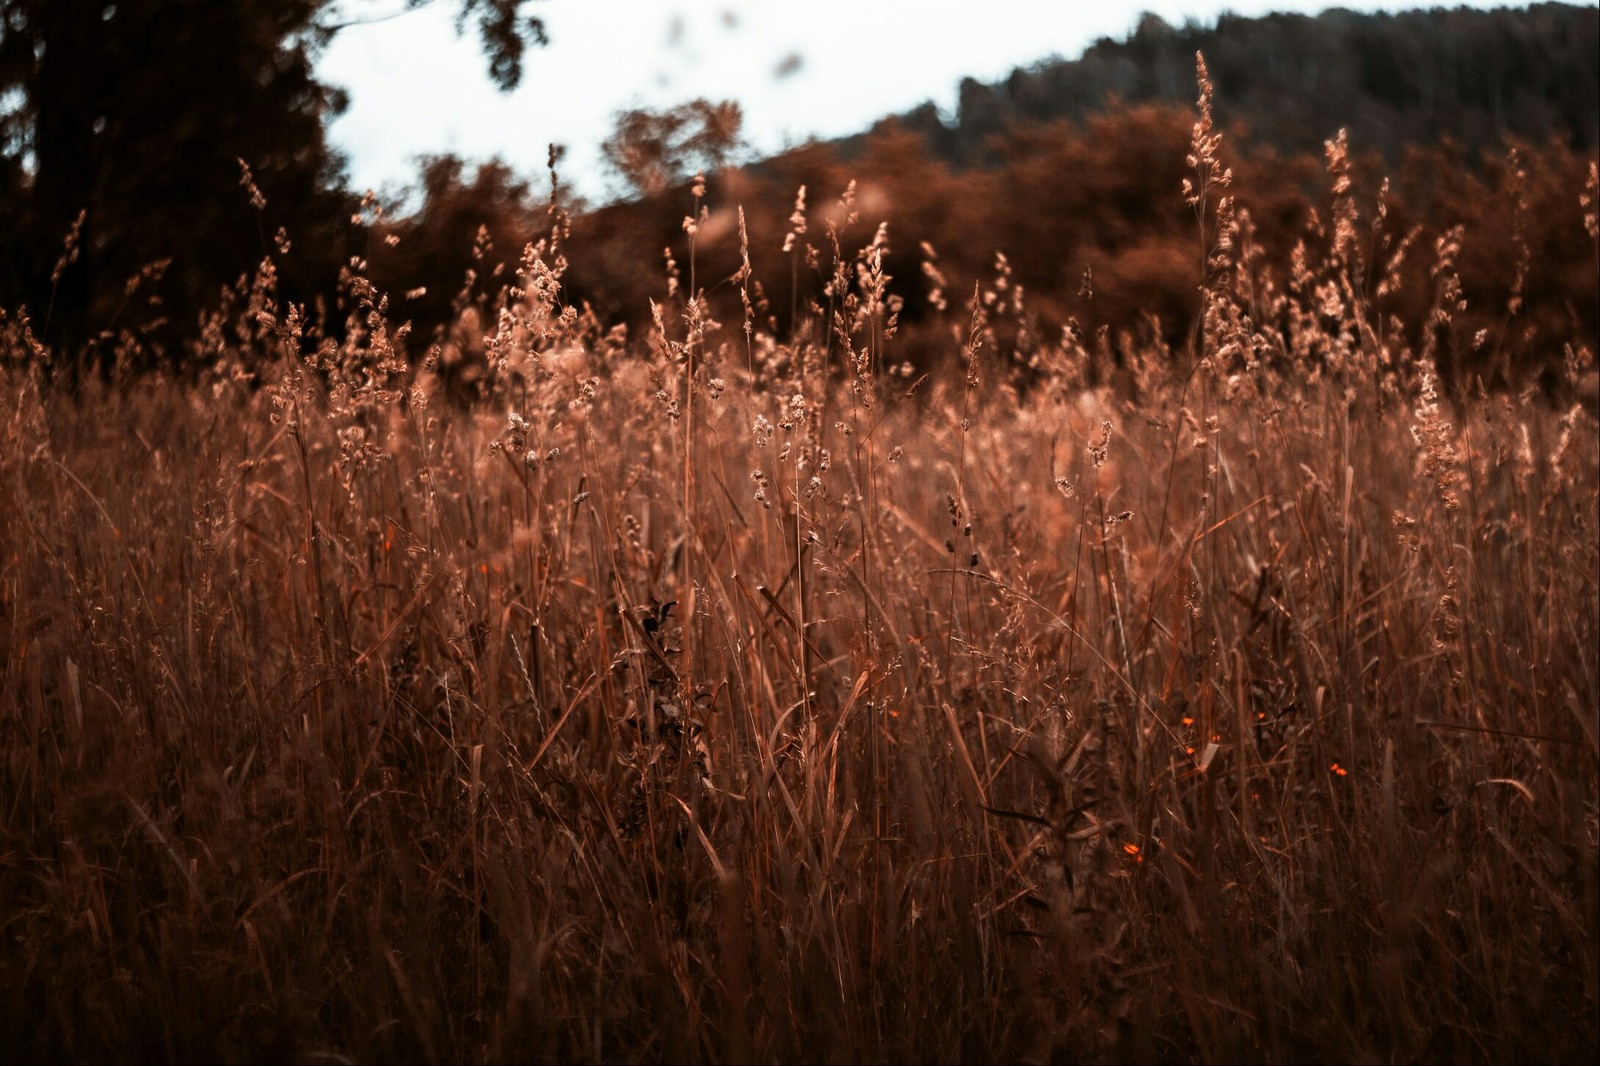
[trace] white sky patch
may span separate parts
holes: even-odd
[[[455,35],[456,2],[441,0],[426,8],[341,31],[318,63],[321,78],[348,91],[351,107],[330,126],[334,146],[348,155],[352,184],[393,195],[415,180],[419,156],[448,152],[476,161],[498,156],[526,176],[540,178],[550,142],[566,146],[561,181],[587,199],[601,200],[618,191],[603,170],[599,149],[620,109],[664,109],[697,97],[738,100],[744,111],[744,135],[757,156],[795,144],[860,132],[877,119],[930,101],[952,115],[963,76],[990,83],[1055,55],[1074,59],[1099,37],[1124,38],[1146,10],[1180,26],[1189,18],[1209,25],[1223,10],[1247,16],[1280,9],[1314,13],[1329,5],[1305,0],[1236,0],[1228,5],[1144,0],[1080,3],[1067,0],[805,0],[550,0],[527,9],[544,19],[552,43],[527,52],[520,89],[501,94],[489,80],[475,25]],[[376,17],[395,12],[401,0],[356,0],[345,7],[348,17]],[[1415,0],[1345,5],[1358,11],[1403,10],[1420,6]]]

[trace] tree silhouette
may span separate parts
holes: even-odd
[[[347,260],[353,200],[344,186],[343,161],[327,144],[324,126],[345,100],[314,77],[315,54],[338,32],[371,12],[322,0],[0,0],[0,214],[6,231],[0,258],[0,307],[30,312],[36,329],[59,350],[83,351],[132,332],[176,358],[180,340],[194,333],[198,314],[217,300],[221,288],[273,254],[285,296],[305,301],[331,291],[340,264]],[[458,27],[475,18],[493,79],[504,89],[519,82],[526,46],[546,42],[542,23],[521,13],[528,0],[458,0]]]
[[[612,135],[601,147],[608,168],[625,182],[636,196],[654,196],[675,182],[685,180],[695,169],[712,170],[720,167],[741,147],[742,111],[735,101],[712,102],[701,98],[661,112],[639,109],[628,110],[617,114]]]

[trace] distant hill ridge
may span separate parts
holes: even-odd
[[[1394,14],[1333,9],[1316,16],[1277,14],[1251,18],[1223,14],[1214,25],[1173,26],[1149,14],[1123,42],[1102,38],[1075,60],[1052,60],[1016,71],[998,84],[962,81],[955,125],[946,124],[932,103],[878,123],[894,123],[923,135],[933,155],[955,165],[978,165],[991,161],[989,139],[1021,124],[1085,119],[1116,104],[1193,103],[1195,51],[1203,52],[1216,89],[1219,121],[1245,124],[1251,139],[1285,151],[1317,150],[1343,126],[1354,144],[1395,159],[1406,146],[1450,139],[1469,149],[1494,149],[1508,138],[1540,143],[1554,136],[1576,152],[1592,152],[1600,136],[1600,7],[1546,3],[1524,8],[1418,10]],[[861,134],[837,142],[846,156],[860,147],[869,135]]]
[[[1469,308],[1455,316],[1447,345],[1465,369],[1489,357],[1546,368],[1565,356],[1553,339],[1596,336],[1597,259],[1580,207],[1600,130],[1600,10],[1543,3],[1522,9],[1224,17],[1213,26],[1173,27],[1147,16],[1124,42],[1101,40],[1076,60],[1043,62],[991,85],[966,80],[952,122],[927,104],[841,141],[815,141],[743,166],[708,169],[709,223],[698,228],[694,256],[716,321],[739,322],[746,313],[730,277],[749,269],[766,294],[767,328],[780,337],[805,320],[833,259],[825,233],[843,189],[856,188],[861,226],[841,240],[847,257],[884,222],[892,241],[882,264],[903,307],[896,344],[907,353],[949,351],[944,296],[935,303],[923,248],[936,249],[938,289],[960,295],[994,282],[998,251],[1027,293],[1028,337],[1056,337],[1069,322],[1085,336],[1156,333],[1176,347],[1191,337],[1201,276],[1194,213],[1182,196],[1195,109],[1195,52],[1206,54],[1234,197],[1249,213],[1257,267],[1289,285],[1296,257],[1324,247],[1330,186],[1324,142],[1348,130],[1351,190],[1359,204],[1364,246],[1394,275],[1374,313],[1412,325],[1406,342],[1419,351],[1440,289],[1434,263],[1449,248]],[[484,227],[496,249],[514,249],[548,225],[545,202],[505,167],[481,167],[472,178],[459,161],[443,159],[429,171],[422,210],[390,225],[399,245],[376,244],[371,256],[374,281],[387,292],[426,291],[403,305],[421,334],[442,337],[458,311],[456,280],[468,272],[495,285],[459,236]],[[564,292],[607,327],[620,323],[648,334],[663,284],[661,248],[685,255],[684,215],[695,203],[686,180],[650,195],[581,212],[573,219]],[[796,190],[807,190],[808,232],[792,239]]]

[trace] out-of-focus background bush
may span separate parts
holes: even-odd
[[[781,226],[803,184],[815,224],[854,179],[866,223],[890,222],[892,291],[904,296],[907,349],[942,341],[919,336],[918,317],[929,288],[922,245],[936,249],[946,291],[963,298],[1004,253],[1043,330],[1126,331],[1181,346],[1198,307],[1195,221],[1175,195],[1184,171],[1195,51],[1208,55],[1220,121],[1230,132],[1237,193],[1270,256],[1287,260],[1300,237],[1326,224],[1324,143],[1347,128],[1357,200],[1370,213],[1387,176],[1386,229],[1397,242],[1413,231],[1412,283],[1387,296],[1390,310],[1414,324],[1433,296],[1427,277],[1434,242],[1456,224],[1473,222],[1459,264],[1466,301],[1444,370],[1534,371],[1561,355],[1544,338],[1596,334],[1596,262],[1573,199],[1600,129],[1600,18],[1594,8],[1542,3],[1531,8],[1221,19],[1213,26],[1175,28],[1150,15],[1123,41],[1099,41],[1078,58],[1016,71],[999,85],[965,81],[953,123],[928,105],[840,141],[808,144],[769,159],[743,158],[737,106],[699,101],[669,111],[621,113],[605,154],[635,198],[596,207],[575,203],[568,296],[608,325],[643,326],[649,300],[666,292],[661,250],[681,237],[694,169],[708,169],[710,219],[699,235],[699,277],[718,311],[738,314],[736,286],[713,284],[740,266],[736,208],[750,218],[749,253],[778,329],[798,310]],[[136,337],[145,356],[183,363],[207,311],[271,254],[281,292],[341,328],[339,271],[357,257],[423,345],[442,338],[466,302],[493,300],[527,240],[546,229],[547,177],[443,155],[423,160],[403,215],[360,201],[324,131],[344,100],[314,76],[317,50],[339,31],[334,8],[314,0],[185,4],[134,2],[105,6],[98,21],[59,4],[6,0],[0,13],[0,215],[0,307],[27,312],[47,345],[101,359]],[[459,13],[478,27],[492,77],[515,85],[526,48],[543,42],[544,28],[518,0],[467,0]],[[243,160],[266,204],[254,211],[240,177]],[[1529,252],[1518,315],[1506,316],[1524,257]]]

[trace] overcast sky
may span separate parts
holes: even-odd
[[[1234,0],[1229,4],[1152,0],[585,0],[546,0],[528,9],[544,18],[551,44],[528,52],[521,88],[505,95],[492,86],[474,26],[458,37],[453,26],[458,0],[444,0],[388,19],[405,0],[346,0],[345,14],[377,20],[342,31],[321,57],[320,75],[349,93],[351,107],[331,127],[333,142],[347,155],[354,185],[392,194],[415,179],[417,156],[448,151],[476,161],[498,156],[524,173],[542,173],[550,142],[567,147],[561,179],[587,199],[604,199],[616,189],[602,168],[599,150],[619,109],[663,109],[693,98],[735,99],[743,106],[746,138],[760,155],[806,141],[861,131],[878,118],[929,101],[953,113],[958,83],[966,75],[989,82],[1054,55],[1073,59],[1098,37],[1123,38],[1147,10],[1178,26],[1188,19],[1210,24],[1222,10],[1248,16],[1281,9],[1313,13],[1331,5],[1313,0]],[[1344,4],[1356,10],[1400,10],[1431,5],[1414,1]]]

